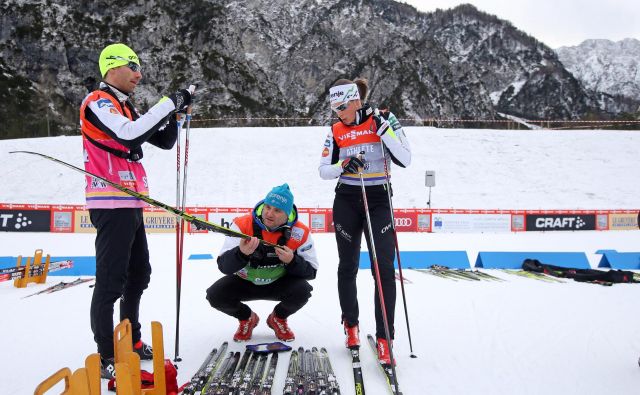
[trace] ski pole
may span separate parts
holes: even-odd
[[[181,277],[181,249],[180,230],[184,222],[182,218],[176,218],[176,290],[176,324],[175,349],[174,362],[180,361],[179,352],[179,313],[180,299]],[[181,188],[181,176],[180,172],[181,160],[181,114],[176,114],[177,125],[176,166],[176,208],[183,211],[183,209],[180,205],[181,197],[180,198]]]
[[[177,244],[176,285],[176,323],[175,352],[174,361],[178,362],[182,361],[179,355],[179,326],[180,316],[181,294],[181,287],[182,267],[184,244],[184,226],[185,228],[184,217],[175,223],[177,224],[176,230]],[[188,162],[189,139],[190,127],[193,103],[187,107],[186,114],[186,127],[183,177],[181,203],[180,199],[179,183],[180,179],[180,154],[179,150],[180,136],[180,124],[178,124],[178,152],[177,177],[178,181],[177,192],[177,200],[178,209],[184,211],[186,207],[187,166]],[[190,85],[189,90],[190,94],[193,95],[196,85]]]
[[[378,290],[378,295],[382,312],[385,334],[389,350],[391,361],[391,367],[393,375],[395,390],[396,393],[400,393],[394,361],[395,361],[394,356],[386,307],[384,300],[384,294],[378,264],[375,244],[373,234],[369,209],[363,175],[363,169],[360,167],[358,171],[360,179],[366,220],[368,229],[371,251],[372,260],[376,276],[376,283]],[[359,156],[365,155],[362,151]]]
[[[399,272],[402,296],[407,328],[410,351],[410,358],[417,358],[413,351],[412,340],[407,307],[405,290],[404,287],[404,280],[402,272],[401,257],[400,253],[397,233],[395,223],[395,218],[392,200],[391,191],[390,179],[385,151],[385,146],[381,138],[380,141],[384,166],[386,187],[390,209],[392,228],[394,239]]]

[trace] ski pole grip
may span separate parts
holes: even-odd
[[[188,91],[189,91],[191,95],[193,95],[197,87],[195,84],[193,84],[189,86]],[[186,113],[189,115],[191,115],[192,111],[193,101],[193,96],[192,98],[192,102],[187,108]]]
[[[357,156],[357,157],[360,161],[364,161],[364,159],[365,151],[361,151]],[[362,167],[359,167],[358,169],[361,174],[364,169]]]

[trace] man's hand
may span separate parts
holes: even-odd
[[[359,158],[355,156],[353,156],[343,160],[343,161],[341,165],[343,169],[344,172],[349,173],[357,173],[359,172],[359,168],[364,168],[364,162]]]
[[[251,255],[256,250],[260,243],[259,239],[255,237],[252,237],[248,239],[243,239],[240,241],[239,248],[241,253],[247,256]]]
[[[192,96],[189,90],[185,89],[181,89],[170,95],[169,94],[169,99],[173,102],[176,108],[175,112],[184,112],[191,103],[192,101]]]
[[[281,246],[281,248],[275,248],[275,252],[277,255],[280,261],[286,264],[287,264],[291,263],[294,257],[294,252],[289,247],[285,246]]]

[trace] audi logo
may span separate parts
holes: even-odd
[[[402,226],[407,227],[412,225],[412,219],[410,218],[405,217],[403,218],[395,218],[395,226],[399,227]]]

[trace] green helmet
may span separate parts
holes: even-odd
[[[99,59],[99,65],[101,74],[103,79],[108,70],[114,68],[126,65],[131,62],[141,65],[138,57],[134,51],[126,45],[121,43],[117,43],[109,45],[102,50]]]

